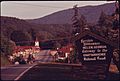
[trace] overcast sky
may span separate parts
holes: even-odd
[[[115,1],[2,1],[1,4],[1,15],[4,16],[16,17],[22,19],[33,19],[42,17],[58,11],[71,8],[74,6],[72,5],[78,4],[78,7],[86,6],[90,5],[94,6],[95,5],[99,5],[107,3],[112,3]]]

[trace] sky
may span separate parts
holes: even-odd
[[[92,6],[99,5],[107,3],[112,3],[115,1],[2,1],[1,4],[1,16],[5,16],[16,17],[22,19],[31,19],[40,18],[53,13],[59,11],[72,8],[73,6],[77,4],[79,8],[80,7],[91,5]]]

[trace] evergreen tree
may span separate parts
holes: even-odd
[[[104,37],[107,37],[108,39],[108,35],[109,31],[112,27],[112,20],[110,16],[105,14],[103,11],[102,11],[98,21],[98,26],[100,26],[99,32],[100,30],[99,34]]]
[[[81,15],[80,20],[80,26],[81,30],[80,28],[81,32],[85,29],[88,28],[87,25],[87,21],[84,15]]]
[[[72,34],[73,35],[77,33],[80,33],[80,19],[78,13],[78,8],[76,4],[73,9],[74,9],[74,17],[73,15],[72,20],[73,24],[72,22],[73,27],[72,31],[73,29]]]
[[[81,23],[80,24],[81,26],[86,25],[87,21],[84,15],[81,15],[80,21]]]
[[[112,18],[108,15],[106,14],[102,11],[98,21],[98,25],[102,27],[104,26],[107,27],[111,28],[112,26]]]
[[[31,36],[33,41],[37,40],[36,39],[36,30],[32,28],[31,27],[28,31],[28,32]]]
[[[0,51],[1,53],[7,55],[5,56],[10,55],[14,52],[14,49],[16,45],[14,41],[10,40],[8,40],[8,38],[4,36],[2,32],[1,33],[0,38],[1,36],[1,41],[0,45],[1,47]]]
[[[30,45],[31,44],[30,40],[31,42],[31,37],[28,32],[24,32],[20,30],[15,30],[17,31],[13,31],[13,33],[11,35],[11,40],[17,43],[15,44],[18,45],[22,45],[22,46],[26,45]]]
[[[104,26],[106,25],[106,19],[107,15],[102,11],[98,21],[99,26],[103,27]]]

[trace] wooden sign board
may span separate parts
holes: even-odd
[[[78,35],[74,38],[75,44],[79,58],[83,64],[87,64],[85,63],[90,64],[110,64],[113,51],[113,49],[115,45],[115,44],[98,35],[93,33],[89,31],[86,31],[80,35]]]
[[[111,60],[113,52],[113,49],[118,47],[119,46],[114,43],[100,36],[89,31],[86,31],[81,34],[79,34],[73,38],[71,39],[74,41],[76,50],[77,52],[78,58],[83,65],[84,66],[86,67],[86,73],[87,71],[86,76],[87,74],[90,78],[91,77],[93,76],[94,78],[97,77],[96,79],[105,79],[109,70],[109,67]],[[104,77],[101,77],[102,76]]]
[[[102,41],[100,41],[100,40],[88,35],[87,35],[83,37],[79,40],[79,44],[76,45],[81,49],[77,50],[80,52],[78,53],[82,55],[83,64],[84,63],[98,63],[96,64],[100,63],[99,64],[103,63],[101,64],[105,63],[105,64],[110,62],[112,53],[112,47],[104,42]]]

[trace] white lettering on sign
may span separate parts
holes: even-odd
[[[98,60],[106,60],[106,54],[108,50],[107,51],[107,46],[102,44],[102,43],[98,41],[96,42],[95,40],[91,39],[81,39],[81,43],[83,44],[82,48],[82,52],[84,59],[84,61],[88,61],[95,60],[93,61]]]
[[[107,52],[107,49],[102,49],[102,52]]]
[[[87,52],[95,53],[95,50],[82,50],[82,53],[89,53]]]
[[[100,45],[98,46],[93,46],[93,48],[108,48],[104,45]]]
[[[82,43],[85,45],[99,45],[101,43]]]
[[[96,53],[92,54],[85,54],[82,56],[105,56],[107,54],[103,53]]]
[[[93,49],[93,46],[84,46],[83,49]]]
[[[89,42],[93,42],[94,41],[90,39],[86,40],[81,39],[81,43]]]
[[[98,55],[97,59],[101,60],[105,60],[107,58],[105,57],[99,57]]]
[[[86,58],[86,57],[83,59],[87,61],[92,60],[96,60],[96,57],[92,58]]]

